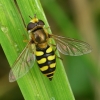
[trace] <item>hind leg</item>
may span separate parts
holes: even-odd
[[[54,53],[55,53],[56,57],[60,59],[60,60],[64,60],[62,58],[58,56],[55,52],[56,52],[57,48],[58,47],[54,44],[50,44],[55,47]]]

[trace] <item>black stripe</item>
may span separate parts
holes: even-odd
[[[47,60],[46,62],[42,64],[38,64],[38,65],[40,68],[44,66],[49,66],[51,64],[56,62],[56,59],[49,61]],[[38,63],[38,62],[37,61],[37,63]]]
[[[52,74],[47,75],[45,76],[49,77],[53,76],[53,72]]]
[[[55,71],[56,67],[52,68],[49,68],[49,69],[45,71],[40,71],[44,74],[47,74]]]
[[[42,58],[46,58],[51,55],[54,55],[54,51],[53,50],[49,53],[46,53],[46,50],[51,46],[47,45],[47,47],[42,49],[37,47],[36,50],[37,51],[42,51],[44,54],[40,56],[37,56],[36,54],[36,59],[39,60]]]
[[[46,54],[46,50],[50,47],[48,44],[46,48],[42,48],[36,47],[36,51],[41,51],[45,53],[43,54]]]
[[[46,58],[51,55],[54,55],[54,51],[53,51],[49,53],[45,53],[41,56],[36,56],[36,59],[39,60],[42,58]]]

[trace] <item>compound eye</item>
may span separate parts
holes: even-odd
[[[31,30],[32,29],[36,26],[36,23],[34,23],[30,22],[27,26],[27,30]]]
[[[41,20],[39,20],[38,23],[38,25],[45,25],[45,23]]]

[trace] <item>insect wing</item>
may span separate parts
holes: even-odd
[[[33,53],[32,52],[31,45],[29,45],[31,44],[27,45],[17,59],[14,64],[9,74],[9,81],[12,82],[13,82],[25,75],[29,70],[29,69],[33,67],[35,59],[35,57]]]
[[[89,44],[85,42],[78,40],[70,38],[68,38],[60,36],[55,35],[51,35],[52,38],[54,38],[57,44],[57,48],[62,54],[67,55],[73,56],[77,56],[89,53],[91,52],[91,48]]]

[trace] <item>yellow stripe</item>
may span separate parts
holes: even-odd
[[[50,68],[54,68],[56,65],[56,63],[52,63],[51,65],[50,63]]]
[[[51,76],[47,78],[52,78],[54,76]]]
[[[36,51],[35,54],[37,56],[41,56],[45,53],[41,51],[40,51]]]
[[[44,71],[48,69],[48,66],[44,66],[39,69],[42,71]]]
[[[46,76],[50,74],[52,74],[56,71],[53,71],[53,72],[45,74]]]
[[[37,64],[42,64],[46,62],[46,58],[43,58],[37,61],[39,63]]]
[[[52,50],[51,45],[46,51],[46,53],[48,53],[52,52]]]
[[[48,60],[54,60],[55,59],[55,55],[50,55],[52,56],[48,56]]]

